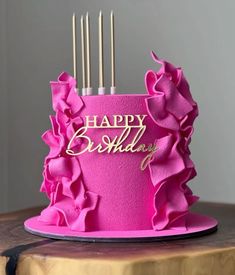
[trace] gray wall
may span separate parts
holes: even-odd
[[[42,162],[47,150],[39,137],[49,126],[48,114],[52,113],[48,81],[56,78],[60,71],[65,70],[72,72],[71,44],[71,16],[73,11],[80,15],[88,10],[92,17],[92,38],[93,86],[97,87],[97,17],[100,8],[104,11],[106,28],[106,45],[105,54],[109,56],[108,24],[109,12],[112,8],[116,14],[117,78],[119,92],[144,92],[143,76],[147,68],[156,68],[149,56],[149,52],[152,48],[161,56],[184,68],[186,75],[190,82],[194,98],[198,101],[200,108],[200,116],[196,124],[196,129],[191,146],[193,159],[197,166],[198,176],[191,184],[192,189],[201,196],[201,200],[229,202],[235,203],[235,171],[233,167],[235,162],[234,145],[235,138],[234,121],[235,112],[234,108],[235,94],[234,74],[235,24],[234,16],[235,2],[231,0],[224,1],[218,0],[181,0],[177,1],[169,0],[153,0],[145,1],[135,0],[103,1],[47,0],[20,0],[0,0],[1,33],[0,37],[1,113],[0,153],[1,181],[0,210],[11,210],[31,206],[45,202],[44,195],[38,192],[41,181]],[[109,71],[107,58],[106,75],[106,82],[109,86]]]
[[[7,43],[6,20],[6,0],[0,2],[0,180],[0,211],[6,211],[8,208],[8,190],[7,179],[8,171],[7,167],[8,153],[7,148],[8,144],[7,139],[7,128],[8,130],[7,122],[8,124],[7,117],[7,98],[6,79],[7,73],[6,75],[7,69]]]

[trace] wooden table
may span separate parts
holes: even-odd
[[[45,274],[50,275],[71,275],[75,274],[82,275],[181,275],[235,275],[235,205],[218,204],[208,203],[199,203],[194,207],[194,211],[213,216],[219,220],[219,230],[215,233],[204,237],[181,240],[165,242],[145,243],[131,243],[127,244],[123,243],[86,243],[62,241],[46,239],[32,235],[24,231],[23,226],[23,220],[39,212],[41,208],[35,208],[7,214],[0,215],[0,274],[37,275]]]

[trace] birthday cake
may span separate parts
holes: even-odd
[[[172,238],[181,238],[205,234],[216,231],[217,221],[213,218],[190,212],[190,208],[198,199],[188,186],[188,182],[196,176],[196,170],[190,156],[189,146],[193,132],[193,123],[198,114],[198,107],[191,95],[189,85],[181,69],[157,57],[155,53],[151,53],[153,60],[161,67],[158,71],[150,70],[145,73],[145,82],[146,92],[142,94],[116,94],[115,69],[114,14],[110,13],[111,35],[110,44],[111,60],[111,83],[110,94],[105,94],[104,79],[103,34],[103,16],[101,11],[99,17],[99,86],[96,96],[91,86],[90,37],[90,20],[87,12],[85,26],[81,15],[82,91],[78,90],[76,52],[76,15],[72,16],[73,36],[73,57],[74,73],[73,77],[65,72],[61,73],[56,81],[51,81],[52,106],[55,113],[50,116],[51,128],[43,134],[42,139],[49,147],[49,152],[44,161],[43,178],[41,190],[49,199],[49,204],[40,214],[25,221],[25,229],[31,233],[52,238],[88,241],[119,241],[160,240]]]
[[[189,146],[193,132],[193,123],[198,114],[198,107],[191,94],[188,83],[184,76],[182,69],[160,59],[152,52],[153,60],[162,66],[158,71],[150,70],[145,73],[146,94],[103,95],[81,96],[77,94],[75,78],[66,73],[62,73],[56,81],[51,82],[52,98],[52,104],[55,114],[50,116],[51,128],[43,134],[42,138],[50,150],[44,162],[43,181],[40,189],[50,199],[50,204],[36,217],[29,219],[25,224],[26,229],[31,232],[51,237],[78,238],[82,239],[97,238],[136,238],[174,236],[191,234],[216,228],[217,222],[212,218],[190,212],[190,206],[198,200],[189,187],[188,182],[197,175],[195,167],[190,157]]]

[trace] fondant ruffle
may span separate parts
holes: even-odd
[[[50,147],[49,155],[45,158],[43,176],[43,182],[41,186],[41,191],[46,193],[50,200],[49,206],[41,212],[39,219],[47,224],[61,226],[68,226],[71,230],[84,231],[89,230],[86,221],[87,215],[96,208],[98,201],[98,195],[86,189],[83,180],[80,165],[78,158],[73,157],[66,154],[66,145],[78,129],[83,125],[83,121],[79,114],[83,106],[83,101],[77,93],[75,87],[76,83],[74,79],[66,73],[62,73],[56,82],[51,82],[52,98],[53,108],[56,114],[50,118],[52,129],[45,132],[42,137],[45,143]],[[72,146],[81,146],[78,138]]]
[[[145,79],[146,88],[151,97],[146,99],[146,107],[149,115],[158,126],[166,130],[167,135],[157,140],[156,143],[158,149],[149,164],[150,173],[152,182],[156,189],[154,200],[155,213],[152,219],[152,225],[155,230],[161,230],[169,228],[187,229],[186,218],[190,206],[199,198],[194,196],[186,183],[196,175],[194,165],[190,158],[190,151],[188,147],[190,143],[193,130],[193,123],[198,114],[198,109],[196,104],[191,95],[188,83],[184,76],[181,68],[177,68],[173,65],[165,61],[161,60],[152,52],[152,56],[154,60],[162,66],[157,73],[151,70],[146,72]]]

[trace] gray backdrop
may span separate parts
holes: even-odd
[[[39,192],[43,159],[47,152],[47,147],[42,143],[40,136],[49,126],[48,116],[52,112],[49,81],[55,79],[63,69],[72,73],[71,40],[71,16],[73,11],[80,15],[88,10],[91,14],[92,32],[92,75],[93,87],[97,87],[97,19],[99,10],[103,9],[105,22],[106,86],[109,87],[109,13],[112,8],[116,16],[117,80],[118,92],[129,93],[144,93],[144,74],[147,68],[156,68],[149,55],[150,50],[154,49],[160,57],[165,58],[182,67],[191,85],[192,92],[200,107],[200,116],[196,123],[196,128],[191,147],[193,159],[197,165],[198,177],[190,183],[192,188],[203,200],[229,202],[235,202],[235,170],[233,166],[235,162],[234,145],[235,140],[234,117],[235,86],[234,81],[235,22],[234,17],[235,2],[231,0],[224,1],[218,0],[177,0],[153,0],[145,1],[135,0],[103,1],[47,0],[0,0],[0,120],[0,169],[1,179],[0,210],[5,211],[45,203],[44,195]]]

